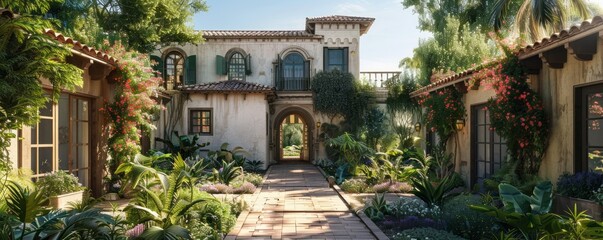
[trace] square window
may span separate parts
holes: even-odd
[[[189,124],[189,131],[191,134],[212,135],[213,124],[213,120],[211,116],[211,109],[193,109],[189,110],[190,114]]]

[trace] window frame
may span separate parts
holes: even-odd
[[[489,151],[484,152],[485,159],[483,160],[484,164],[484,179],[485,179],[493,175],[497,170],[501,169],[508,155],[508,151],[506,141],[493,130],[490,129],[491,124],[489,117],[489,110],[485,110],[484,122],[482,123],[478,122],[479,120],[478,112],[484,111],[483,108],[487,107],[487,103],[481,103],[479,104],[471,105],[471,119],[470,150],[471,167],[470,172],[471,187],[479,182],[480,177],[478,176],[479,172],[478,168],[479,164],[478,155],[478,148],[480,144],[486,144]],[[485,131],[489,131],[491,133],[484,132],[485,136],[483,142],[479,142],[478,129],[482,125],[485,129]],[[499,147],[499,162],[495,162],[495,147]],[[499,142],[495,141],[495,136],[498,136]],[[487,168],[487,164],[491,164],[489,168]],[[498,169],[494,168],[497,163]],[[502,151],[504,147],[505,151]]]
[[[590,83],[575,86],[574,89],[574,151],[574,173],[589,171],[588,156],[588,151],[589,147],[588,142],[588,131],[586,122],[590,119],[588,116],[588,95],[592,93],[603,92],[603,81],[598,81]]]
[[[246,81],[247,69],[247,60],[246,55],[242,52],[238,51],[234,51],[228,56],[227,67],[227,72],[228,80],[231,80]],[[240,59],[236,59],[236,60],[240,60],[242,62],[233,64],[233,58],[236,56],[240,56]],[[237,76],[232,77],[234,76],[233,71],[231,71],[231,70],[233,66],[237,67],[235,72]]]
[[[324,56],[323,63],[324,63],[323,68],[324,71],[332,71],[335,69],[331,69],[331,66],[341,66],[339,70],[342,72],[349,72],[349,47],[324,47],[323,50],[323,58]],[[330,63],[331,56],[331,51],[335,51],[336,50],[340,51],[342,52],[341,57],[341,64],[334,64]]]
[[[164,82],[163,84],[165,89],[167,89],[167,85],[169,80],[168,69],[170,65],[173,65],[175,74],[178,72],[177,69],[177,65],[181,64],[182,68],[181,75],[182,79],[177,79],[178,75],[175,75],[175,80],[179,80],[179,82],[177,81],[173,81],[172,83],[174,87],[178,86],[182,86],[185,85],[186,79],[186,60],[187,56],[181,51],[176,49],[172,49],[168,51],[167,51],[163,59],[164,64],[163,69],[164,74],[163,78]],[[172,55],[179,55],[181,58],[180,62],[169,64],[168,61]]]
[[[188,130],[189,134],[194,134],[206,136],[213,136],[214,125],[214,121],[213,108],[189,108],[188,111],[188,121],[189,121],[188,125],[189,129]],[[201,125],[195,125],[193,121],[193,112],[201,112],[200,118],[201,120]],[[203,112],[209,112],[209,124],[207,125],[203,125]],[[203,128],[204,126],[208,126],[209,128],[209,132],[203,132]],[[194,127],[200,127],[200,132],[195,132],[193,131]]]

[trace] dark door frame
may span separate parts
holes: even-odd
[[[588,134],[585,122],[588,118],[588,101],[587,97],[589,93],[603,92],[603,80],[591,83],[574,87],[574,154],[575,158],[574,163],[574,173],[588,171],[588,140],[587,138]]]
[[[290,107],[283,110],[276,115],[275,120],[272,127],[275,133],[272,139],[274,146],[277,146],[273,149],[273,153],[277,161],[282,161],[280,153],[282,147],[280,142],[281,134],[280,126],[285,118],[286,117],[292,114],[295,114],[301,117],[303,122],[307,125],[307,136],[308,156],[308,160],[311,161],[315,158],[314,147],[314,141],[315,125],[313,116],[308,112],[304,109],[300,107]]]

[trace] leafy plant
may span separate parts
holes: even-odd
[[[236,164],[238,163],[233,161],[229,163],[223,160],[222,164],[220,169],[213,168],[213,180],[216,182],[222,183],[228,185],[236,178],[240,175],[244,173],[242,167],[241,167]]]
[[[228,163],[235,162],[236,166],[242,167],[245,165],[247,156],[250,156],[250,153],[243,148],[238,146],[230,150],[228,149],[229,143],[223,143],[220,147],[220,149],[216,151],[208,151],[208,158],[216,168],[224,164],[221,163],[224,161]]]
[[[476,211],[472,211],[467,205],[471,205],[482,204],[482,200],[479,195],[470,195],[464,194],[452,198],[443,205],[441,218],[447,223],[448,230],[457,235],[469,239],[486,239],[491,238],[494,234],[499,232],[502,230],[502,226],[497,223],[496,219]]]
[[[437,182],[432,182],[429,177],[424,174],[420,172],[419,177],[415,177],[411,179],[411,183],[414,188],[414,190],[410,192],[419,198],[424,201],[430,206],[435,206],[433,205],[441,206],[448,199],[455,195],[449,192],[455,187],[454,179],[455,175],[449,175]]]
[[[572,175],[565,173],[559,177],[557,184],[557,191],[560,195],[565,196],[584,199],[591,200],[596,200],[596,196],[595,193],[603,183],[603,174],[596,172],[579,172]]]
[[[85,189],[79,182],[78,178],[73,175],[61,170],[59,170],[48,175],[36,182],[36,186],[47,196],[56,196],[68,193],[79,191]]]
[[[378,150],[379,144],[382,138],[385,136],[387,128],[386,122],[387,118],[383,111],[376,107],[372,107],[364,114],[363,119],[364,126],[361,128],[363,136],[368,146]]]
[[[249,161],[245,161],[244,166],[243,165],[245,171],[254,172],[260,172],[262,169],[264,162],[257,160],[247,160]]]
[[[231,181],[231,185],[240,185],[245,182],[248,182],[252,184],[257,187],[261,185],[263,181],[263,176],[259,174],[255,173],[251,173],[245,172],[244,174],[240,175],[232,182]]]
[[[203,205],[216,199],[203,197],[195,198],[195,190],[193,182],[193,176],[190,174],[191,170],[181,157],[179,156],[174,159],[174,170],[168,175],[135,161],[123,163],[117,170],[117,173],[124,173],[133,188],[138,190],[136,196],[124,210],[127,212],[129,218],[136,223],[145,223],[149,225],[140,236],[140,238],[149,239],[169,239],[190,238],[189,231],[182,226],[184,219],[189,216],[189,210],[197,205]]]
[[[363,143],[354,139],[349,133],[345,133],[338,137],[327,140],[326,145],[337,148],[342,156],[345,163],[349,164],[349,171],[352,175],[356,173],[356,167],[360,164],[360,160],[364,157],[369,156],[373,150],[368,147]]]
[[[22,187],[13,183],[8,186],[10,192],[7,203],[7,214],[0,214],[0,234],[7,239],[114,239],[123,235],[122,222],[114,220],[111,216],[101,213],[99,209],[90,209],[83,211],[68,211],[60,210],[47,212],[43,207],[45,199],[43,192]]]
[[[364,213],[372,220],[380,220],[384,218],[384,215],[388,213],[388,206],[384,194],[378,194],[376,193],[374,198],[373,198],[368,206],[364,209]]]
[[[342,182],[340,186],[343,191],[350,193],[362,193],[366,191],[368,187],[367,182],[366,184],[365,180],[356,178],[351,178],[353,179],[348,179]]]
[[[178,131],[172,131],[172,139],[167,139],[155,138],[155,141],[161,142],[161,143],[165,144],[166,150],[170,153],[174,155],[180,154],[184,159],[188,159],[196,154],[198,150],[209,145],[209,142],[202,143],[198,143],[200,136],[198,135],[180,135]]]
[[[561,217],[553,213],[549,213],[552,203],[552,184],[548,181],[543,181],[537,185],[534,189],[532,196],[528,196],[522,193],[515,187],[511,185],[503,183],[499,184],[499,191],[500,197],[504,205],[502,209],[486,205],[470,205],[470,208],[487,214],[494,217],[518,230],[525,239],[538,239],[542,233],[553,234],[561,231],[560,221]]]
[[[455,235],[445,231],[427,227],[428,228],[418,228],[408,229],[398,233],[392,239],[399,240],[404,240],[427,239],[450,240],[463,240],[464,238]]]

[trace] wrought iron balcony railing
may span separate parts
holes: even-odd
[[[303,77],[301,78],[283,78],[278,80],[277,83],[277,90],[280,91],[306,91],[310,90],[310,78]]]

